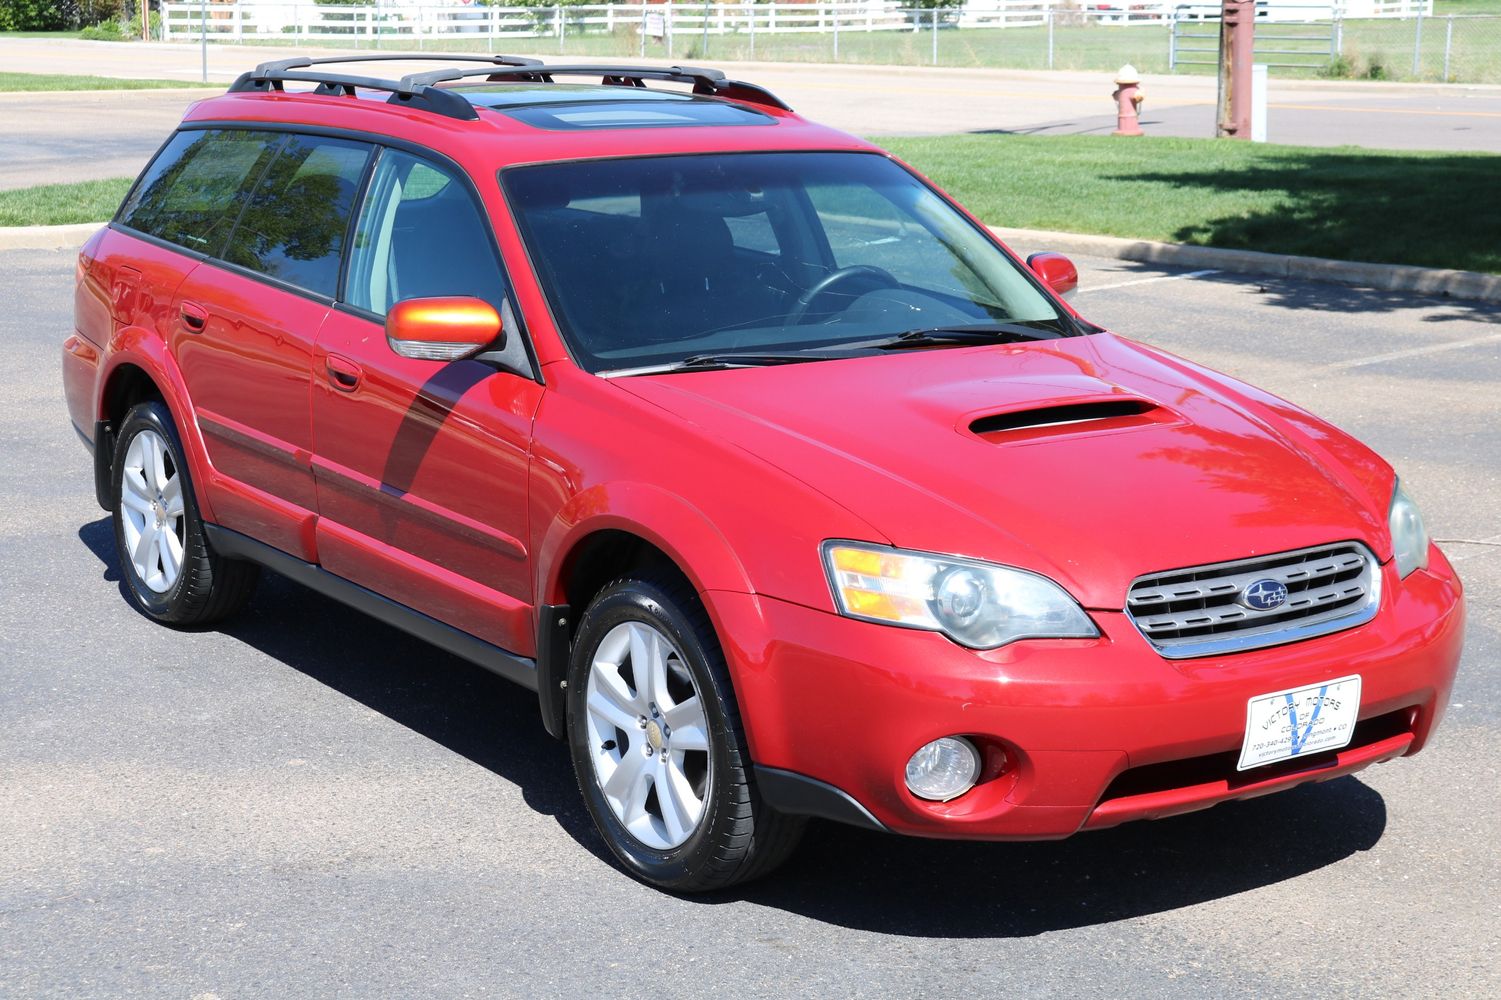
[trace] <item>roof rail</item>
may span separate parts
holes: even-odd
[[[482,76],[498,82],[509,78],[540,82],[553,82],[553,76],[599,76],[606,85],[644,87],[647,79],[692,84],[694,94],[718,97],[791,111],[790,106],[762,87],[741,81],[728,79],[723,72],[715,69],[683,66],[658,67],[603,64],[574,65],[534,62],[524,66],[506,67],[496,70],[453,68],[413,74],[402,79],[407,85],[433,87],[440,83]]]
[[[478,120],[474,106],[463,95],[438,84],[478,77],[497,82],[506,81],[552,83],[555,76],[599,76],[603,85],[644,88],[647,79],[692,84],[693,93],[786,110],[791,107],[761,86],[729,79],[720,70],[683,66],[661,67],[618,65],[583,65],[549,64],[533,58],[503,55],[388,55],[340,56],[319,58],[299,57],[264,63],[241,75],[229,88],[230,93],[283,91],[285,82],[317,83],[314,94],[353,96],[358,88],[391,92],[393,103],[404,103],[460,120]],[[398,80],[324,72],[317,68],[331,64],[397,60],[480,64],[473,67],[454,67],[410,74]]]
[[[321,72],[316,67],[334,64],[380,61],[413,61],[481,63],[494,69],[541,66],[541,60],[518,56],[445,54],[438,56],[381,54],[315,58],[297,57],[264,63],[241,75],[228,89],[228,93],[284,91],[285,82],[306,82],[318,84],[313,93],[324,95],[343,94],[353,96],[357,88],[387,91],[393,94],[392,100],[417,106],[451,118],[462,120],[477,120],[478,116],[472,105],[460,95],[449,93],[439,88],[408,84],[409,76],[397,81],[373,77]]]

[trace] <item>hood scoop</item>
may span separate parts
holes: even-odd
[[[1112,397],[1053,403],[987,414],[970,419],[969,432],[992,443],[1014,443],[1071,434],[1124,429],[1146,425],[1176,422],[1176,415],[1152,402],[1134,397]]]

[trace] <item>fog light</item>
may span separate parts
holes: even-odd
[[[906,766],[905,777],[907,787],[916,797],[936,801],[950,801],[972,788],[980,772],[980,756],[974,745],[964,737],[945,737],[925,745],[913,754]]]

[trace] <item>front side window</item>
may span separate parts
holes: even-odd
[[[386,149],[376,165],[355,232],[344,296],[346,303],[382,317],[394,303],[411,298],[464,295],[478,297],[505,311],[505,288],[503,272],[492,245],[487,222],[465,184],[446,168],[401,151]]]
[[[500,176],[555,315],[576,358],[588,371],[615,372],[666,366],[728,352],[829,357],[892,347],[886,341],[923,331],[1043,339],[1074,335],[1078,329],[986,235],[916,177],[885,157],[864,153],[760,153],[576,161],[507,169]]]
[[[223,255],[226,261],[327,297],[335,295],[344,242],[351,212],[370,150],[367,144],[338,139],[295,134],[288,136],[260,180],[243,211]]]
[[[283,139],[275,133],[232,129],[213,130],[187,130],[177,133],[154,159],[119,212],[118,221],[132,229],[194,251],[212,255],[219,252],[263,168]]]

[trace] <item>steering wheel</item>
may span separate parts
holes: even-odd
[[[788,315],[788,325],[800,325],[806,323],[809,316],[817,313],[813,307],[821,298],[834,293],[839,286],[863,284],[868,286],[867,291],[901,287],[898,279],[885,269],[870,265],[852,265],[828,273],[800,295]],[[842,291],[847,295],[855,294],[852,289]]]

